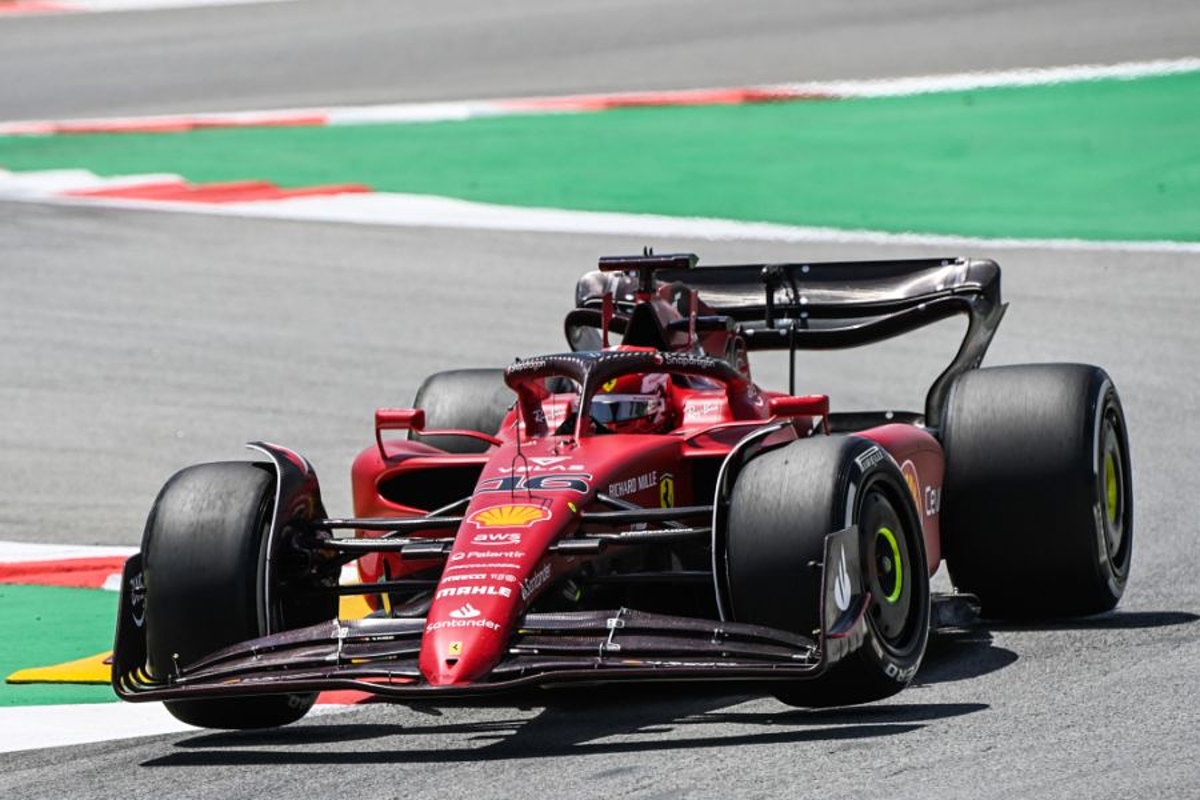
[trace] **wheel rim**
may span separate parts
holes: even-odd
[[[892,649],[902,650],[910,645],[916,622],[916,609],[913,585],[914,553],[919,552],[912,541],[910,530],[881,486],[877,484],[865,493],[858,522],[864,543],[863,564],[867,587],[871,594],[868,616],[879,637]]]
[[[1115,415],[1110,408],[1102,428],[1101,442],[1100,497],[1101,508],[1100,519],[1103,527],[1104,543],[1111,563],[1119,569],[1124,561],[1124,547],[1127,537],[1127,518],[1128,514],[1126,461],[1122,440]]]

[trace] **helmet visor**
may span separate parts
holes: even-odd
[[[629,421],[653,415],[661,408],[662,399],[655,395],[611,395],[594,397],[591,406],[591,416],[594,421],[603,425]]]

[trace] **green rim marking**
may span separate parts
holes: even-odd
[[[886,602],[894,604],[899,598],[902,592],[903,580],[903,568],[901,556],[898,543],[893,532],[888,527],[881,527],[878,531],[878,535],[882,536],[889,544],[891,548],[894,563],[896,568],[895,579],[895,587],[893,591],[884,598]]]

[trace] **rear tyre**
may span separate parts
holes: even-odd
[[[900,470],[876,445],[862,438],[835,436],[804,440],[754,458],[737,477],[731,497],[727,530],[727,565],[731,609],[736,620],[768,626],[815,637],[819,632],[825,536],[854,524],[859,527],[860,570],[871,599],[866,616],[866,643],[817,679],[796,682],[774,692],[780,700],[793,705],[819,707],[871,702],[894,694],[910,682],[924,654],[929,628],[929,585],[922,527]]]
[[[462,369],[435,373],[426,378],[419,388],[414,401],[414,407],[424,410],[427,429],[466,429],[490,435],[496,435],[515,398],[514,393],[504,382],[504,369]],[[408,437],[452,453],[484,453],[489,447],[487,442],[463,436],[426,436],[411,430]]]
[[[273,632],[310,625],[336,616],[336,599],[330,596],[287,595],[277,588],[283,575],[271,575],[275,599],[270,607],[265,606],[266,540],[273,512],[275,478],[269,466],[244,462],[200,464],[180,471],[163,487],[149,515],[142,542],[145,587],[147,668],[153,678],[163,679],[216,650]],[[315,702],[315,693],[166,701],[165,706],[179,720],[198,727],[235,729],[273,727],[299,720]]]
[[[1133,528],[1132,478],[1126,424],[1121,402],[1109,376],[1099,367],[1067,364],[1009,366],[976,370],[957,378],[949,393],[942,437],[947,461],[941,520],[944,554],[952,580],[960,590],[978,595],[984,615],[995,618],[1045,618],[1094,614],[1114,608],[1123,593],[1131,563]]]

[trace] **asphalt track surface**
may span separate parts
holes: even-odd
[[[1193,796],[1200,783],[1200,715],[1193,698],[1200,681],[1200,598],[1194,542],[1195,418],[1200,409],[1198,256],[1016,251],[978,252],[1001,260],[1010,309],[987,363],[1062,360],[1104,364],[1122,392],[1132,436],[1138,522],[1133,577],[1119,612],[1104,618],[1030,627],[992,626],[935,642],[913,688],[880,705],[837,711],[795,711],[766,698],[661,691],[577,692],[512,706],[424,709],[377,705],[267,733],[200,733],[4,755],[0,796],[326,796],[527,796],[1068,797]],[[0,539],[135,544],[153,494],[172,471],[195,461],[242,457],[240,443],[260,437],[294,446],[317,464],[331,511],[348,511],[348,461],[369,439],[374,407],[407,403],[422,376],[438,368],[494,364],[560,346],[560,323],[576,275],[599,255],[641,247],[696,250],[706,261],[928,255],[925,249],[777,245],[316,225],[103,209],[0,204],[0,359],[6,377],[0,387]],[[983,5],[944,2],[838,11],[821,3],[792,40],[787,3],[752,14],[715,4],[684,14],[680,4],[627,4],[618,22],[604,3],[558,4],[554,13],[517,6],[472,14],[416,5],[324,3],[4,22],[0,27],[0,69],[22,68],[28,80],[0,84],[0,117],[167,111],[904,74],[996,66],[1035,66],[1194,54],[1195,8],[1098,2],[1025,5],[992,12]],[[885,347],[804,361],[803,387],[828,391],[839,406],[915,405],[956,331],[941,328]],[[408,15],[428,21],[414,75],[389,83],[345,53],[383,49],[378,31],[406,28]],[[160,49],[170,28],[191,57],[139,83],[150,57],[117,53],[110,76],[96,74],[97,38],[114,37]],[[268,44],[300,32],[339,43],[316,68],[298,56],[251,80]],[[239,41],[286,9],[305,24],[257,32],[260,47],[222,45],[216,20]],[[759,379],[779,386],[783,366],[775,359],[760,368]],[[529,39],[500,36],[524,13]],[[371,9],[371,25],[346,19],[358,7]]]
[[[680,88],[829,79],[885,77],[1020,67],[1104,63],[1196,55],[1200,5],[1190,0],[1013,0],[1001,4],[985,0],[815,0],[730,3],[725,0],[458,0],[305,0],[293,3],[64,17],[11,17],[0,26],[0,119],[210,111],[618,90]]]

